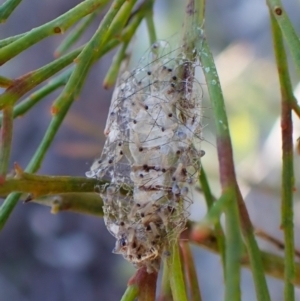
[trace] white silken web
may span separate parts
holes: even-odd
[[[137,267],[146,266],[149,272],[158,269],[161,256],[167,253],[170,240],[177,238],[184,228],[188,217],[188,208],[192,202],[189,192],[190,186],[195,183],[200,167],[200,158],[203,154],[200,149],[201,133],[201,87],[194,77],[194,73],[197,63],[188,60],[183,53],[181,47],[170,52],[168,42],[161,41],[153,45],[151,49],[140,62],[138,67],[131,72],[127,72],[120,78],[113,94],[108,117],[104,133],[107,137],[100,159],[96,160],[86,176],[91,177],[110,180],[110,185],[103,187],[100,193],[104,203],[104,219],[108,230],[117,239],[114,252],[122,255]]]

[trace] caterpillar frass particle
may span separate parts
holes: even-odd
[[[139,67],[120,78],[114,92],[104,133],[107,138],[101,157],[93,165],[86,176],[90,177],[109,180],[110,184],[102,188],[100,193],[104,203],[104,218],[107,229],[116,239],[116,243],[113,253],[121,254],[138,268],[146,265],[148,272],[158,270],[161,257],[169,251],[167,247],[172,239],[176,239],[185,227],[188,216],[188,208],[192,202],[189,192],[197,177],[200,167],[200,158],[202,154],[200,148],[201,134],[200,109],[201,99],[200,87],[194,77],[194,73],[197,62],[188,60],[181,48],[171,52],[167,50],[168,42],[157,42],[147,56],[147,62],[142,61]]]

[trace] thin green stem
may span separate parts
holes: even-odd
[[[111,65],[104,79],[103,83],[103,87],[106,89],[110,89],[115,83],[117,79],[122,62],[126,55],[126,50],[128,46],[128,43],[126,42],[122,44],[120,48],[117,52],[114,57]]]
[[[22,96],[36,86],[58,72],[65,67],[71,64],[78,55],[82,50],[84,46],[82,46],[46,65],[21,77],[14,81],[14,84],[7,89],[0,97],[0,109],[9,104],[14,104]],[[122,36],[118,39],[112,39],[104,45],[101,48],[93,62],[94,62],[102,56],[118,45],[121,41],[128,42],[132,37],[141,21],[144,16],[145,11],[141,11],[141,13],[135,16],[124,30]]]
[[[260,229],[256,229],[255,231],[255,235],[260,238],[268,242],[273,245],[277,248],[282,251],[285,250],[285,246],[284,242],[277,238],[271,235]],[[294,255],[300,259],[300,250],[297,250],[295,247],[295,253]]]
[[[30,199],[32,198],[27,198],[24,202],[33,202],[42,205],[51,207],[51,213],[56,214],[62,212],[70,212],[84,214],[90,214],[94,216],[103,217],[103,202],[101,198],[98,193],[92,192],[72,192],[68,193],[63,193],[52,195],[41,196],[41,197]]]
[[[294,247],[294,227],[293,220],[294,216],[293,209],[294,172],[293,161],[293,134],[292,111],[292,105],[294,101],[293,91],[290,79],[286,55],[281,31],[273,14],[270,11],[275,54],[281,90],[281,117],[282,139],[282,205],[281,226],[284,232],[285,254],[285,259],[284,300],[289,301],[295,300],[295,293],[293,283],[295,275],[295,267],[294,256],[295,252]]]
[[[199,177],[199,181],[205,198],[208,210],[212,207],[216,199],[212,194],[206,175],[205,170],[202,165]],[[225,239],[223,230],[221,226],[220,221],[217,221],[215,225],[215,230],[217,234],[217,240],[219,248],[221,255],[222,263],[224,271],[225,271]]]
[[[65,85],[67,82],[69,78],[73,68],[72,67],[67,70],[54,78],[50,80],[50,82],[40,89],[31,94],[30,96],[24,99],[21,103],[16,105],[14,109],[14,114],[13,112],[14,118],[15,118],[21,115],[23,115],[27,112],[36,104],[41,100],[54,91],[59,88]]]
[[[2,88],[6,88],[13,84],[13,80],[0,75],[0,87]]]
[[[0,6],[0,23],[4,23],[15,9],[21,2],[23,0],[8,0]]]
[[[300,107],[297,102],[296,98],[294,98],[294,100],[292,104],[292,108],[294,112],[295,112],[299,119],[300,117]]]
[[[39,168],[43,159],[59,128],[70,106],[68,103],[68,106],[64,107],[64,110],[61,110],[59,114],[58,114],[53,117],[45,135],[36,152],[34,156],[31,160],[26,169],[26,172],[31,173],[36,172]],[[21,193],[11,193],[6,199],[2,205],[0,209],[0,229],[2,229],[11,213],[18,201],[21,196]]]
[[[46,65],[23,76],[15,80],[13,85],[6,89],[4,93],[0,95],[0,109],[8,105],[13,105],[26,93],[64,68],[72,63],[74,59],[75,59],[82,49],[81,47],[63,56]]]
[[[106,181],[101,181],[94,179],[90,179],[83,177],[57,176],[50,176],[36,175],[31,173],[21,172],[17,172],[17,176],[14,178],[7,178],[7,181],[0,186],[0,195],[5,195],[12,192],[16,192],[29,193],[36,197],[44,195],[53,194],[73,192],[93,192],[98,185],[103,185],[107,183]]]
[[[54,115],[44,137],[37,150],[34,156],[26,168],[26,172],[33,173],[38,170],[46,153],[56,134],[60,126],[74,99],[74,92],[72,93],[68,94],[69,88],[72,92],[77,83],[76,80],[78,77],[78,72],[85,71],[90,67],[91,62],[88,58],[89,66],[82,66],[88,55],[92,53],[91,58],[93,62],[101,57],[105,53],[120,43],[118,39],[113,39],[105,44],[107,34],[105,37],[101,34],[107,33],[107,29],[118,9],[125,0],[121,1],[120,0],[113,3],[111,11],[106,16],[103,20],[99,28],[89,44],[88,50],[85,54],[85,60],[79,60],[78,65],[82,67],[77,69],[76,73],[72,72],[73,78],[73,82],[69,79],[68,83],[70,83],[68,89],[65,89],[53,106]],[[0,229],[2,229],[15,206],[21,196],[21,193],[11,193],[5,200],[0,209]],[[132,20],[123,33],[124,42],[131,38],[140,22],[143,17],[144,10]],[[100,41],[106,45],[97,49],[99,41]],[[86,72],[81,79],[83,80],[86,75]],[[63,57],[56,61],[63,59]]]
[[[241,248],[242,244],[240,234],[240,223],[239,218],[238,211],[234,197],[233,189],[225,193],[230,194],[231,202],[225,209],[225,214],[226,218],[225,227],[226,234],[225,238],[226,242],[225,265],[225,301],[241,300],[240,281],[240,270]]]
[[[130,1],[125,1],[121,6],[109,27],[108,31],[105,35],[113,37],[118,37],[120,34],[126,23],[127,23],[133,8],[137,0],[128,0]],[[110,12],[113,13],[113,10]],[[116,3],[117,5],[117,0]]]
[[[200,290],[198,279],[192,253],[188,242],[184,241],[180,242],[183,258],[185,271],[187,278],[189,286],[190,293],[191,299],[193,301],[200,301],[202,300]]]
[[[10,156],[11,146],[13,131],[13,108],[10,106],[3,108],[3,123],[1,128],[0,137],[1,138],[0,145],[0,179],[4,180],[6,176],[8,169]]]
[[[87,0],[82,2],[64,14],[53,20],[39,27],[35,28],[31,30],[23,36],[19,38],[13,42],[7,45],[0,49],[0,65],[2,65],[6,62],[20,53],[31,46],[45,38],[54,34],[60,34],[64,33],[67,29],[79,20],[85,16],[91,13],[100,7],[106,5],[109,0]]]
[[[98,14],[95,12],[83,18],[66,37],[62,42],[57,48],[54,53],[54,57],[58,57],[67,52],[82,35],[86,30]],[[102,10],[103,7],[99,8]]]
[[[232,192],[230,191],[225,191],[221,196],[209,209],[206,215],[203,220],[204,223],[214,224],[218,222],[220,218],[221,214],[225,212],[229,204],[230,207],[230,203],[232,200]]]
[[[138,286],[136,285],[129,285],[126,290],[124,294],[121,299],[121,301],[135,301],[138,295]]]
[[[227,188],[235,187],[235,199],[238,204],[232,204],[232,212],[234,215],[236,211],[235,206],[238,205],[240,219],[242,231],[249,254],[258,301],[269,301],[270,297],[266,282],[265,276],[263,270],[258,246],[254,236],[252,224],[250,219],[244,202],[240,192],[236,181],[231,140],[230,135],[224,100],[221,89],[219,80],[213,58],[205,38],[198,43],[199,55],[203,68],[213,109],[215,122],[217,139],[217,145],[220,169],[220,179],[223,190]],[[228,218],[232,221],[236,220],[236,218],[230,217]],[[237,256],[235,260],[239,260]],[[230,214],[228,209],[228,214]]]
[[[171,255],[166,259],[168,267],[170,284],[173,297],[173,301],[188,301],[186,291],[183,273],[182,272],[182,267],[180,255],[179,250],[178,242],[177,241],[174,243],[170,243]]]
[[[277,255],[272,254],[264,251],[260,251],[261,265],[265,274],[278,279],[283,280],[284,278],[285,263],[283,258]],[[212,234],[204,239],[199,240],[195,239],[197,237],[191,236],[190,241],[211,251],[219,254],[219,250],[216,238],[216,235]],[[300,287],[300,263],[295,263],[296,270],[295,277],[293,283],[299,287]],[[241,261],[242,266],[252,270],[252,263],[251,263],[248,255],[244,254]]]
[[[26,33],[21,33],[23,34],[20,34],[13,36],[0,40],[0,49],[7,45],[8,45],[22,37],[26,35]]]
[[[70,102],[66,102],[57,115],[54,115],[46,132],[39,146],[30,162],[26,168],[25,171],[29,173],[35,173],[39,169],[43,159],[53,140],[62,122],[72,103]],[[18,201],[21,196],[21,193],[11,193],[6,199],[2,205],[0,209],[0,229],[2,229]]]
[[[228,123],[223,96],[215,66],[207,44],[205,40],[203,42],[204,46],[202,50],[202,41],[199,41],[199,37],[202,33],[202,29],[204,12],[204,1],[198,1],[188,0],[188,5],[186,11],[189,16],[187,19],[186,28],[184,31],[184,48],[193,54],[197,54],[194,49],[198,49],[201,62],[204,67],[206,80],[216,121],[216,130],[221,184],[224,194],[230,193],[230,201],[225,208],[226,224],[225,274],[225,300],[228,301],[236,300],[237,301],[241,300],[240,283],[240,264],[242,248],[242,243],[240,229],[240,218],[238,204],[238,188],[234,168],[232,147],[231,142]],[[210,61],[209,68],[205,70],[205,65]],[[240,206],[245,207],[244,203],[240,202]],[[187,58],[192,59],[192,54]]]
[[[26,98],[20,103],[15,106],[13,112],[13,118],[23,115],[27,112],[42,99],[57,89],[62,86],[65,85],[72,71],[72,68],[70,68],[64,72],[53,79],[48,83],[44,86],[36,91]],[[2,123],[3,116],[1,115],[0,115],[0,126]]]
[[[225,300],[240,300],[240,264],[241,248],[242,244],[239,230],[236,226],[240,224],[237,206],[237,199],[236,195],[237,185],[235,175],[231,142],[228,123],[224,101],[216,69],[214,64],[213,59],[205,39],[198,43],[198,48],[200,59],[202,63],[215,118],[216,122],[216,127],[217,145],[219,161],[220,177],[223,192],[227,191],[234,192],[232,199],[225,212],[226,220],[226,227],[225,282]]]
[[[30,162],[26,168],[25,171],[29,173],[35,173],[39,169],[43,159],[55,136],[62,122],[72,103],[73,102],[65,102],[58,114],[54,115],[46,132],[39,146]],[[13,192],[6,199],[2,205],[0,209],[0,229],[2,229],[18,201],[21,196],[21,193],[17,193]]]
[[[292,57],[296,71],[298,72],[298,76],[300,76],[300,41],[294,28],[280,0],[267,0],[268,5],[271,13],[274,18],[274,22],[276,22],[279,27],[286,42]]]
[[[149,35],[150,45],[152,45],[157,41],[157,37],[154,23],[153,16],[153,10],[154,0],[150,0],[149,2],[151,2],[151,8],[147,14],[145,19],[146,21],[148,33]]]
[[[86,45],[80,54],[75,61],[76,65],[71,75],[69,80],[64,89],[60,95],[55,101],[54,106],[57,110],[64,102],[71,102],[78,96],[80,92],[85,79],[92,64],[96,60],[97,56],[101,50],[102,46],[106,44],[109,37],[109,28],[118,12],[125,1],[126,0],[115,0],[111,6],[109,10],[105,16],[96,32],[91,39]]]
[[[160,294],[158,300],[159,301],[173,301],[171,288],[170,286],[169,273],[168,265],[166,261],[164,259],[163,264],[163,272],[162,277]]]

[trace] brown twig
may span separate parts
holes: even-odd
[[[255,231],[255,235],[276,246],[278,249],[283,250],[285,249],[285,243],[280,240],[272,236],[260,229],[256,229]],[[296,256],[300,258],[300,251],[296,249],[295,250],[295,256]]]

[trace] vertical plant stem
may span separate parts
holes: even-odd
[[[240,262],[241,254],[241,244],[239,219],[238,210],[236,204],[236,199],[234,199],[234,193],[231,193],[232,197],[231,204],[228,205],[225,210],[226,221],[225,225],[226,237],[225,235],[226,242],[225,265],[225,301],[241,300],[240,283],[240,270],[241,266]]]
[[[209,184],[207,180],[206,174],[204,169],[202,165],[201,170],[199,177],[199,181],[205,198],[208,210],[211,208],[216,200],[214,196],[212,195],[211,190]],[[225,240],[223,230],[221,226],[220,221],[218,221],[215,225],[215,230],[217,237],[217,241],[219,249],[221,256],[222,263],[224,271],[225,271]]]
[[[179,251],[178,242],[174,243],[170,243],[171,254],[167,259],[166,258],[168,267],[170,283],[172,293],[174,301],[188,301],[186,291],[183,273],[182,272],[182,267],[180,255]]]
[[[169,273],[168,265],[166,261],[164,259],[163,266],[163,273],[162,278],[160,295],[158,299],[158,301],[171,301],[173,300],[170,286]]]
[[[118,37],[120,34],[126,23],[127,23],[133,8],[137,0],[128,0],[123,3],[123,5],[121,2],[121,5],[108,30],[107,35],[108,36],[114,36]],[[115,0],[116,5],[119,5],[117,0],[116,2]],[[112,6],[113,9],[117,8]],[[113,10],[110,12],[113,13]]]
[[[229,232],[230,237],[226,242],[226,268],[225,274],[227,279],[226,286],[226,294],[229,299],[229,286],[234,284],[230,283],[228,277],[236,277],[236,275],[228,266],[228,260],[233,266],[235,261],[239,260],[240,253],[242,248],[241,240],[237,236],[233,237],[234,233],[238,235],[234,228],[238,226],[233,223],[238,220],[234,215],[239,211],[241,226],[248,252],[254,279],[257,298],[260,301],[269,301],[270,297],[262,265],[259,249],[254,236],[253,229],[247,210],[237,184],[235,174],[231,141],[227,117],[225,109],[225,105],[221,89],[219,80],[212,56],[205,38],[203,41],[199,41],[198,46],[199,55],[203,68],[213,109],[216,128],[218,156],[219,158],[220,178],[223,191],[226,189],[234,189],[235,195],[233,202],[227,209],[226,220],[230,223],[226,227]],[[229,246],[227,244],[236,240],[237,244],[235,251],[233,245]],[[236,300],[240,299],[240,295],[236,295]],[[239,290],[236,280],[236,290]],[[202,22],[198,26],[202,26]]]
[[[226,233],[225,276],[225,301],[241,300],[240,291],[240,269],[241,249],[242,245],[239,228],[240,223],[237,205],[237,197],[235,196],[238,189],[235,174],[232,148],[227,117],[225,109],[224,101],[216,69],[209,49],[205,39],[199,41],[201,32],[200,29],[203,24],[203,12],[199,11],[199,17],[195,26],[198,30],[198,39],[196,45],[201,63],[203,67],[206,80],[216,123],[216,129],[218,156],[219,160],[220,177],[223,193],[230,191],[234,196],[228,205],[225,212],[226,220]]]
[[[272,13],[270,11],[274,48],[278,71],[281,90],[281,118],[282,140],[282,189],[281,226],[284,232],[285,254],[284,300],[289,301],[295,300],[295,295],[293,282],[295,277],[294,247],[293,200],[294,181],[293,162],[293,140],[292,107],[294,96],[292,91],[292,87],[289,75],[288,65],[281,32],[279,27]]]
[[[206,39],[202,39],[204,40],[199,42],[198,49],[204,72],[214,113],[217,139],[217,145],[220,169],[220,177],[223,190],[227,188],[235,189],[235,200],[237,204],[232,205],[232,215],[236,211],[234,206],[238,205],[242,232],[244,236],[252,269],[255,284],[257,299],[260,301],[266,301],[270,300],[270,297],[266,282],[265,276],[263,272],[259,249],[256,240],[255,240],[253,228],[244,202],[238,187],[236,180],[234,167],[232,147],[227,117],[225,109],[225,105],[215,65],[209,48]],[[241,252],[241,241],[238,247]],[[229,217],[230,221],[235,219]]]
[[[13,131],[13,108],[12,106],[8,106],[3,109],[3,121],[0,136],[1,134],[0,149],[0,181],[4,181],[8,170],[10,155],[11,146]]]
[[[53,140],[71,104],[72,103],[68,102],[61,108],[60,112],[56,115],[54,115],[46,132],[44,137],[30,162],[26,168],[25,171],[29,173],[34,173],[39,169],[43,159]],[[11,193],[6,199],[2,205],[0,209],[0,230],[2,229],[11,213],[18,201],[22,193]]]
[[[300,41],[294,28],[280,0],[267,0],[268,5],[271,13],[274,18],[274,20],[278,25],[286,42],[292,58],[294,63],[294,65],[299,77],[300,75]]]
[[[151,45],[155,43],[157,41],[157,37],[154,23],[153,16],[153,12],[154,0],[149,0],[150,3],[151,1],[151,8],[147,14],[145,18],[147,26],[149,37],[150,43]]]
[[[222,213],[226,211],[226,209],[232,200],[233,196],[232,191],[228,190],[226,191],[224,191],[221,196],[208,211],[206,215],[203,220],[204,220],[204,223],[215,224],[215,222],[219,220]]]
[[[134,284],[133,285],[129,285],[126,290],[124,294],[121,299],[121,301],[135,301],[137,296],[138,296],[138,286]]]
[[[124,42],[121,46],[117,52],[114,57],[111,65],[103,81],[103,87],[106,89],[110,89],[115,83],[117,79],[122,62],[126,55],[126,50],[128,46],[128,42]]]
[[[185,269],[189,286],[190,291],[191,301],[202,301],[198,279],[192,253],[188,242],[184,241],[183,241],[179,243],[181,244],[180,245],[182,252],[184,264]]]

